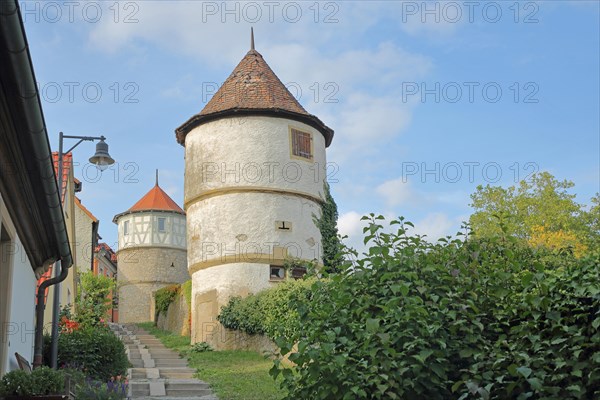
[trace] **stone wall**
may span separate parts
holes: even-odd
[[[180,292],[173,302],[170,305],[166,313],[160,313],[156,322],[158,328],[165,330],[184,336],[190,336],[190,306],[185,298],[184,294]]]
[[[264,335],[251,335],[238,331],[231,330],[223,327],[219,324],[213,324],[214,329],[203,338],[204,340],[195,340],[192,342],[206,341],[217,350],[233,350],[254,351],[266,355],[272,355],[276,353],[278,349],[274,342]],[[190,336],[190,307],[183,293],[180,293],[170,305],[166,313],[160,313],[156,322],[158,328],[165,330],[184,336]]]
[[[75,211],[75,241],[74,245],[76,249],[76,257],[73,261],[76,267],[78,272],[86,272],[91,270],[92,245],[91,241],[92,237],[92,225],[93,219],[80,207],[82,206],[76,204],[74,211]]]
[[[119,322],[123,323],[142,322],[152,321],[154,319],[153,312],[153,293],[157,290],[169,285],[182,283],[190,279],[187,269],[187,255],[185,250],[166,248],[129,248],[118,251],[118,259],[119,265],[118,269],[119,305]]]
[[[247,263],[233,263],[200,270],[194,273],[192,277],[192,343],[207,341],[215,350],[228,350],[236,348],[238,339],[231,336],[231,332],[222,327],[216,318],[222,306],[226,305],[231,297],[236,296],[245,297],[277,285],[278,283],[269,279],[269,264]],[[246,341],[240,339],[242,343]]]

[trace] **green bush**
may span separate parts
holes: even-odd
[[[65,377],[61,370],[60,372],[44,366],[34,370],[30,373],[20,370],[12,371],[4,375],[0,381],[0,396],[8,396],[12,395],[23,396],[49,395],[62,394],[64,390]]]
[[[197,342],[190,347],[190,352],[194,353],[198,353],[214,351],[214,349],[206,342]]]
[[[115,278],[110,278],[103,275],[95,275],[91,272],[79,273],[81,295],[76,298],[76,310],[75,321],[85,327],[93,327],[103,325],[102,320],[107,318],[107,313],[112,306],[111,295],[116,291],[116,282]]]
[[[298,309],[306,308],[310,300],[310,289],[314,279],[290,280],[282,282],[275,287],[244,298],[235,297],[230,299],[229,303],[221,309],[220,314],[216,319],[227,328],[241,331],[250,334],[264,334],[273,339],[284,337],[289,338],[295,335],[299,329]]]
[[[60,333],[58,340],[58,362],[60,366],[74,366],[83,370],[86,375],[90,378],[106,381],[113,376],[124,375],[129,365],[124,346],[120,339],[107,328],[102,326],[94,328],[89,327],[74,331],[71,333]]]
[[[157,315],[162,312],[166,313],[171,303],[173,302],[180,291],[180,285],[171,285],[158,290],[155,293],[155,311]]]
[[[553,265],[545,264],[547,253],[520,244],[509,237],[457,240],[443,239],[435,244],[429,244],[421,237],[406,234],[411,224],[402,220],[391,222],[398,229],[393,233],[384,233],[380,217],[370,216],[365,241],[371,243],[368,253],[347,266],[346,273],[331,276],[329,281],[315,281],[312,285],[310,307],[299,308],[299,324],[303,328],[287,340],[277,340],[283,354],[296,364],[292,370],[283,367],[280,360],[275,361],[271,375],[283,374],[282,386],[288,389],[288,399],[583,399],[600,398],[600,255],[598,251],[582,260],[565,253]]]

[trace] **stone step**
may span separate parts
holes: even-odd
[[[209,389],[209,385],[207,383],[198,381],[199,382],[184,382],[170,381],[164,384],[167,390],[171,389],[176,390],[196,390]]]
[[[181,359],[181,357],[176,353],[171,352],[167,353],[162,353],[158,352],[150,351],[150,355],[155,359]]]
[[[144,379],[147,377],[146,370],[145,368],[132,368],[130,378],[133,379]]]
[[[212,394],[212,391],[209,389],[204,389],[194,390],[196,389],[189,390],[185,389],[179,390],[181,389],[166,389],[166,396],[179,397],[202,396],[208,396]]]
[[[196,371],[190,368],[160,368],[159,370],[161,378],[166,379],[190,379],[194,378]]]
[[[148,384],[146,383],[130,383],[131,387],[131,391],[132,397],[150,396],[150,389]]]
[[[152,344],[140,343],[140,345],[138,347],[149,349],[168,350],[169,350],[168,348],[161,344]]]
[[[129,372],[131,399],[160,400],[218,400],[207,383],[201,381],[195,378],[196,370],[189,367],[186,359],[182,358],[179,353],[167,348],[154,336],[133,326],[128,326],[125,330],[116,325],[110,326],[125,344],[132,367]]]
[[[174,382],[170,381],[165,384],[166,395],[176,397],[201,396],[206,396],[212,394],[208,384],[199,381],[195,382]]]
[[[140,347],[144,349],[160,351],[168,351],[173,352],[173,350],[166,347],[162,345],[143,345],[143,343]]]
[[[187,367],[187,361],[182,359],[164,360],[157,359],[159,360],[154,360],[157,368],[166,367],[174,367],[176,366]]]

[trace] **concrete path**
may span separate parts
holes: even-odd
[[[128,356],[133,367],[128,370],[129,386],[129,398],[133,399],[164,400],[218,400],[211,390],[208,384],[192,377],[196,371],[188,367],[187,360],[181,358],[178,353],[165,347],[156,337],[143,330],[135,325],[127,326],[116,324],[111,324],[111,328],[121,339],[125,345]]]

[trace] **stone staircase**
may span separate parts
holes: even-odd
[[[194,378],[195,370],[188,367],[186,360],[181,358],[178,353],[165,347],[157,338],[135,325],[127,326],[116,324],[111,324],[111,328],[115,334],[119,336],[125,346],[130,362],[133,367],[128,370],[129,386],[128,398],[135,399],[162,400],[218,400],[211,390],[208,384]]]

